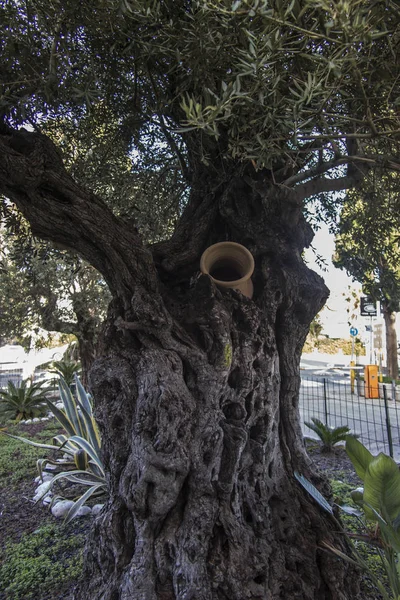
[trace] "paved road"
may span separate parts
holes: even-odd
[[[300,365],[301,370],[307,377],[324,378],[328,377],[332,380],[339,382],[348,382],[350,377],[350,369],[347,360],[346,363],[343,356],[341,360],[334,356],[324,360],[318,359],[318,354],[314,357],[316,358],[302,357]],[[362,372],[364,368],[363,366],[354,367],[358,372]]]

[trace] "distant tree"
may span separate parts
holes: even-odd
[[[99,273],[77,256],[63,250],[55,249],[51,244],[33,239],[25,223],[20,223],[18,235],[2,234],[2,256],[0,274],[0,308],[2,317],[0,321],[0,336],[7,341],[17,341],[29,349],[32,337],[44,344],[51,340],[46,332],[57,332],[68,336],[73,334],[78,342],[84,381],[96,355],[97,340],[111,296],[103,279]]]
[[[309,334],[311,341],[316,348],[318,348],[318,340],[323,328],[319,315],[317,315],[313,320],[310,325]]]
[[[400,220],[398,216],[400,204],[400,179],[396,174],[391,175],[378,170],[369,174],[359,190],[352,190],[348,192],[342,212],[336,238],[336,248],[333,260],[335,266],[344,270],[363,286],[363,292],[380,301],[385,321],[387,365],[390,377],[398,379],[398,361],[397,350],[396,317],[400,304]]]

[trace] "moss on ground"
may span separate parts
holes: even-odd
[[[45,449],[36,448],[27,444],[4,435],[0,435],[0,480],[3,485],[13,485],[17,484],[28,477],[34,478],[36,476],[35,472],[36,460],[47,455]],[[21,432],[15,433],[12,427],[7,430],[16,435],[21,435]]]
[[[29,501],[34,492],[33,481],[37,474],[36,467],[36,459],[48,456],[49,450],[34,447],[4,435],[0,435],[0,483],[3,515],[3,519],[0,523],[0,537],[2,541],[0,552],[0,600],[52,600],[69,597],[69,592],[80,577],[82,569],[82,554],[87,531],[91,523],[85,519],[79,519],[67,526],[54,519],[48,510],[39,505],[34,505]],[[7,431],[12,434],[27,438],[39,443],[49,443],[60,430],[59,425],[53,420],[27,425],[8,424]]]
[[[80,578],[82,570],[82,551],[84,543],[84,534],[71,535],[64,525],[54,524],[46,524],[29,534],[24,534],[18,543],[6,544],[3,563],[0,567],[0,589],[4,590],[6,597],[16,600],[36,600],[47,597],[50,592],[55,598],[60,590]]]

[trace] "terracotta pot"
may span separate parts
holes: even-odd
[[[244,295],[250,298],[253,296],[253,284],[251,279],[254,269],[254,259],[249,250],[240,244],[232,242],[222,242],[213,245],[207,248],[202,255],[200,262],[200,269],[203,274],[209,275],[216,285],[220,287],[239,290]]]

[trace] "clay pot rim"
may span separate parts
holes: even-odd
[[[231,287],[234,285],[245,283],[252,277],[254,271],[255,265],[254,258],[251,252],[244,246],[236,242],[225,241],[223,242],[219,242],[208,247],[203,253],[201,257],[200,264],[200,269],[202,273],[207,275],[216,283],[221,287]],[[226,247],[228,248],[233,246],[238,249],[244,254],[246,255],[249,260],[250,266],[248,274],[237,280],[226,281],[215,279],[206,269],[204,265],[206,259],[210,252],[219,247]]]

